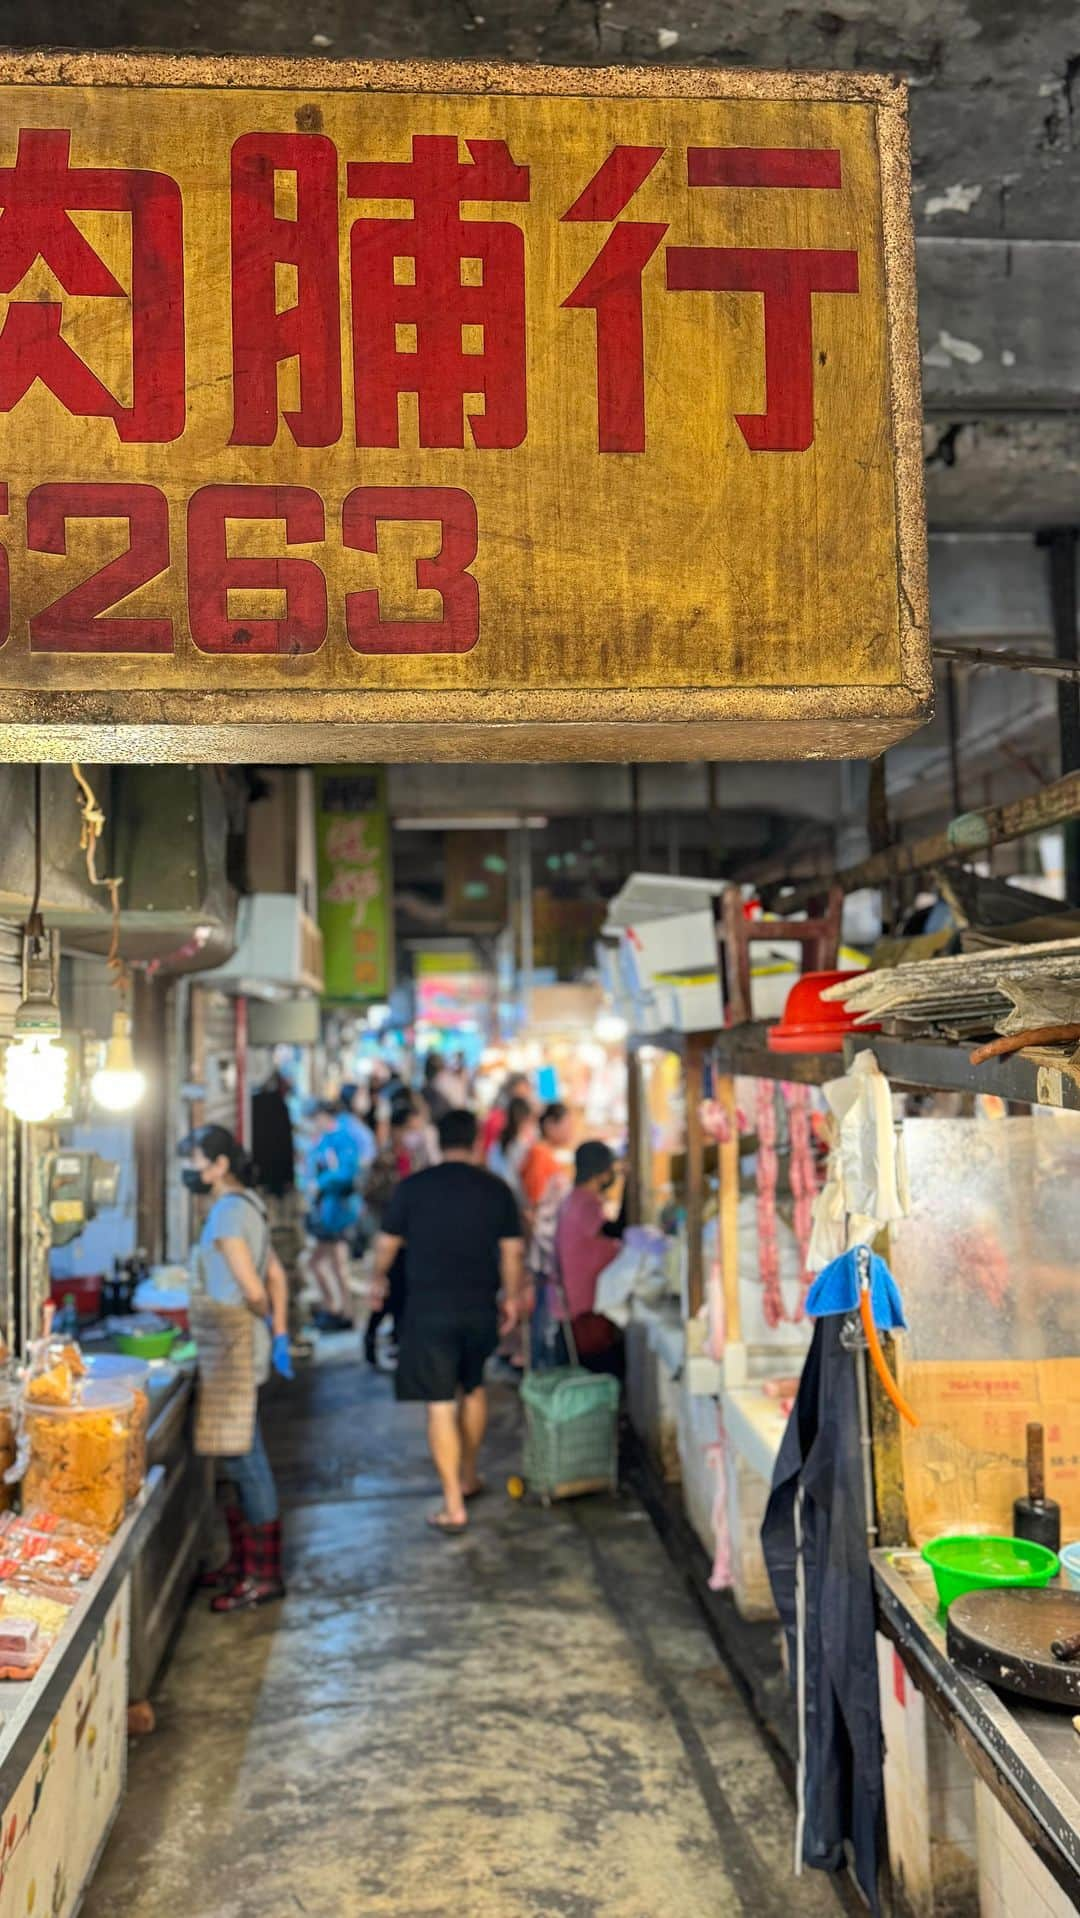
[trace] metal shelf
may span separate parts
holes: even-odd
[[[1080,1087],[1070,1075],[1052,1066],[1045,1066],[1019,1053],[993,1059],[972,1067],[969,1057],[970,1047],[926,1039],[899,1039],[876,1034],[856,1034],[845,1039],[845,1071],[858,1051],[871,1049],[890,1082],[909,1089],[995,1095],[1007,1101],[1080,1111]]]
[[[971,1047],[927,1039],[903,1039],[865,1032],[846,1036],[843,1054],[776,1054],[766,1047],[767,1023],[753,1022],[716,1032],[688,1035],[667,1030],[659,1033],[635,1035],[629,1042],[631,1052],[646,1047],[674,1052],[686,1059],[692,1041],[695,1049],[709,1053],[716,1070],[721,1074],[820,1086],[845,1074],[859,1050],[873,1049],[886,1076],[896,1085],[914,1090],[996,1095],[1009,1102],[1080,1111],[1080,1086],[1068,1073],[1017,1053],[973,1067],[968,1059]]]
[[[847,1069],[843,1053],[777,1053],[770,1051],[765,1040],[769,1026],[764,1022],[753,1022],[728,1028],[717,1035],[713,1053],[714,1066],[720,1073],[801,1084],[820,1085],[842,1076]]]

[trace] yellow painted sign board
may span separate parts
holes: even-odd
[[[925,718],[930,695],[915,317],[904,89],[868,76],[390,66],[138,56],[6,55],[0,61],[0,725],[0,756],[286,759],[768,757],[876,752]]]

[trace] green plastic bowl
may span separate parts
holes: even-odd
[[[125,1333],[113,1333],[113,1344],[121,1354],[145,1360],[166,1359],[179,1335],[178,1328],[171,1326],[159,1332]]]
[[[1056,1554],[1039,1544],[1004,1536],[950,1535],[931,1540],[923,1549],[922,1557],[931,1567],[942,1606],[946,1609],[959,1596],[975,1589],[1002,1587],[1045,1587],[1060,1571],[1060,1562]]]

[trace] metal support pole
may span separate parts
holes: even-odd
[[[645,870],[645,839],[644,820],[641,799],[641,767],[633,763],[630,767],[630,785],[632,832],[633,870],[640,872]]]
[[[946,666],[945,679],[945,697],[949,752],[951,804],[953,816],[958,817],[963,811],[959,745],[959,727],[957,705],[957,668],[951,660]]]
[[[678,814],[670,812],[667,819],[668,835],[668,869],[670,874],[677,877],[680,873],[680,846],[679,823]]]
[[[643,1181],[644,1151],[643,1128],[647,1122],[647,1113],[644,1108],[641,1069],[636,1052],[627,1049],[627,1183],[626,1210],[627,1224],[639,1225],[645,1222],[643,1214]]]
[[[704,1094],[704,1046],[700,1036],[691,1036],[688,1041],[684,1081],[686,1110],[685,1194],[688,1287],[687,1318],[697,1319],[705,1297],[703,1236],[705,1191],[704,1164],[704,1136],[701,1114],[701,1107]]]
[[[530,827],[523,822],[518,831],[518,895],[520,954],[519,977],[519,995],[522,1023],[527,1022],[529,998],[535,966],[534,951],[533,890],[532,877]]]
[[[1038,534],[1038,543],[1047,549],[1049,560],[1049,585],[1055,657],[1072,665],[1078,662],[1077,544],[1080,539],[1080,527],[1062,526]],[[1080,768],[1080,682],[1065,679],[1058,684],[1060,769],[1063,776]],[[1066,899],[1074,905],[1080,904],[1080,823],[1073,819],[1064,825]]]

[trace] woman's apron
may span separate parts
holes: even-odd
[[[267,1329],[245,1304],[225,1304],[207,1296],[206,1273],[201,1247],[196,1247],[191,1254],[189,1319],[191,1332],[197,1344],[199,1387],[193,1441],[196,1454],[223,1457],[240,1457],[251,1451],[255,1436],[258,1386],[267,1378],[270,1341]]]

